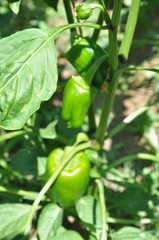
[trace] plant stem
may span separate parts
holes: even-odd
[[[63,0],[64,5],[66,14],[67,16],[68,23],[71,23],[69,24],[74,23],[74,20],[71,7],[70,0]],[[73,34],[75,31],[75,29],[70,29]]]
[[[55,172],[46,183],[39,193],[37,197],[33,203],[32,207],[31,208],[29,216],[26,230],[26,234],[28,234],[30,231],[31,223],[37,208],[39,204],[43,197],[49,189],[51,186],[53,184],[60,173],[68,163],[73,156],[78,152],[92,147],[92,143],[90,141],[76,146],[69,152],[68,153],[63,155],[61,164],[60,165]]]
[[[125,62],[128,58],[128,56],[134,33],[136,24],[137,22],[138,16],[140,5],[140,0],[133,0],[130,7],[127,23],[126,25],[124,37],[121,44],[119,51],[119,58],[123,59]]]
[[[82,30],[83,29],[79,28],[79,33],[82,38],[83,35]],[[72,5],[75,10],[76,5],[75,7],[75,5],[74,0],[71,0]],[[75,15],[77,22],[80,22],[78,17],[76,16]]]
[[[131,219],[133,220],[129,219],[125,219],[117,218],[108,217],[108,222],[112,224],[118,224],[131,225],[135,225],[148,224],[157,223],[159,220],[158,218],[150,218],[152,219],[148,218],[144,218],[139,220],[137,219]]]
[[[126,66],[123,67],[124,71],[128,72],[131,71],[142,71],[140,70],[146,71],[150,71],[154,72],[159,73],[159,69],[158,68],[154,68],[140,67],[124,67]]]
[[[96,29],[101,30],[105,30],[110,28],[107,26],[100,26],[102,25],[86,22],[84,23],[80,22],[78,23],[74,23],[61,26],[56,28],[56,32],[55,33],[55,28],[51,29],[54,31],[51,34],[54,39],[57,37],[63,32],[69,29],[79,27],[87,27]]]
[[[117,167],[122,164],[126,162],[140,159],[141,160],[146,160],[155,162],[159,163],[159,159],[158,156],[157,156],[150,154],[143,153],[139,153],[137,154],[129,155],[125,157],[123,157],[117,160],[110,165],[108,167],[106,170],[107,173],[110,169]]]
[[[90,86],[93,79],[96,72],[99,68],[102,63],[107,60],[108,62],[108,56],[106,55],[102,55],[104,56],[99,57],[92,65],[88,70],[85,75],[85,79],[87,79],[87,82]],[[95,121],[94,108],[93,103],[92,103],[90,108],[89,109],[88,113],[89,119],[89,129],[92,130],[96,130],[96,125]]]
[[[107,9],[109,9],[109,8],[111,1],[112,0],[104,0],[104,3]]]
[[[89,129],[90,133],[95,131],[96,129],[95,115],[94,112],[94,104],[92,103],[88,111],[89,126]]]
[[[112,18],[112,24],[114,31],[109,30],[109,62],[111,70],[110,75],[110,83],[108,89],[108,93],[106,93],[102,109],[102,112],[99,124],[95,135],[98,142],[99,141],[102,146],[104,142],[105,131],[107,130],[109,113],[110,113],[112,108],[115,95],[116,89],[118,85],[119,79],[124,70],[124,68],[122,69],[118,69],[118,53],[117,34],[119,21],[122,4],[122,0],[117,0],[119,1],[114,1],[113,13]],[[132,37],[127,38],[126,40],[124,39],[126,45],[126,53],[128,54],[130,47],[133,35],[132,33]],[[131,1],[133,6],[135,1],[136,4],[135,12],[137,16],[138,11],[136,9],[139,9],[139,4],[137,7],[137,3],[140,0]],[[132,21],[131,23],[131,28],[135,30],[136,21]],[[125,50],[122,50],[124,53],[125,54]],[[131,12],[133,11],[132,9]]]
[[[144,106],[138,109],[127,117],[119,124],[114,128],[107,134],[106,139],[111,138],[122,130],[130,123],[139,116],[145,112],[149,109],[149,106]]]
[[[100,30],[95,29],[92,35],[92,39],[96,42],[98,38],[100,31]],[[102,25],[103,21],[103,13],[100,12],[97,22],[97,24]],[[108,0],[107,3],[104,4],[104,7],[106,7],[106,9],[109,9],[110,1],[111,0]]]
[[[95,135],[97,140],[102,145],[103,145],[106,131],[107,130],[108,122],[109,115],[111,111],[115,95],[116,89],[118,85],[119,79],[123,71],[122,69],[121,69],[117,71],[118,65],[118,56],[117,37],[117,33],[120,15],[120,13],[122,5],[122,0],[117,0],[119,1],[114,1],[113,13],[112,18],[112,25],[114,30],[113,31],[109,30],[109,64],[111,69],[110,78],[110,83],[108,87],[108,91],[105,95],[104,101],[102,109],[102,113],[100,119],[99,125],[98,127]]]
[[[11,188],[0,186],[0,192],[2,192],[14,194],[19,195],[25,198],[33,200],[36,199],[36,198],[38,194],[37,192],[26,191],[24,190],[17,189]]]
[[[128,219],[123,219],[108,217],[108,223],[115,224],[119,224],[130,225],[128,224],[133,225],[137,223],[137,222],[136,218],[135,220],[133,219],[134,220]]]
[[[107,224],[106,209],[105,201],[104,188],[102,182],[100,179],[97,179],[96,181],[98,188],[99,192],[99,196],[102,212],[102,236],[101,240],[107,240]]]
[[[95,29],[92,35],[92,39],[96,42],[98,38],[100,31],[101,30]],[[97,24],[102,25],[103,21],[103,17],[102,13],[100,13],[97,21]]]
[[[0,142],[1,142],[12,139],[13,138],[23,135],[27,133],[27,131],[21,130],[17,131],[15,131],[7,133],[4,135],[0,136]]]
[[[104,0],[99,0],[99,2],[103,8],[102,12],[103,16],[104,19],[106,23],[110,28],[112,31],[112,23],[108,12],[106,6],[104,2]]]
[[[119,1],[114,1],[114,4],[112,18],[111,20],[112,24],[114,30],[112,32],[110,29],[109,34],[109,49],[110,63],[111,71],[114,72],[117,70],[118,64],[118,51],[117,38],[117,34],[119,22],[121,9],[122,5],[122,0],[117,0]]]
[[[115,96],[116,88],[117,88],[119,79],[123,71],[121,68],[120,70],[115,73],[114,74],[112,81],[111,80],[110,84],[108,88],[108,92],[105,95],[104,101],[102,109],[102,113],[100,119],[99,125],[95,134],[96,138],[97,141],[102,145],[103,145],[105,137],[105,133],[108,125],[108,120],[110,112],[111,111]]]

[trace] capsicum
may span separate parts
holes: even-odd
[[[89,182],[90,167],[90,163],[86,154],[83,151],[76,154],[65,167],[57,178],[55,182],[52,186],[49,193],[52,200],[57,203],[61,205],[62,207],[67,208],[73,206],[75,203],[84,193],[85,192]],[[61,148],[57,148],[52,151],[48,157],[46,168],[46,180],[48,180],[56,170],[60,164],[61,163],[64,152],[65,151]]]
[[[85,80],[85,79],[80,76],[72,76],[68,81],[66,84],[63,95],[62,115],[63,119],[67,121],[71,127],[76,128],[80,127],[82,124],[85,116],[90,106],[94,96],[95,90],[93,87],[89,86]]]
[[[68,52],[66,53],[66,57],[69,62],[73,65],[79,74],[84,78],[88,70],[92,65],[94,63],[101,57],[104,56],[108,56],[107,52],[102,49],[104,48],[102,48],[90,38],[88,37],[82,37],[84,38],[78,37],[74,42],[74,44]],[[108,60],[107,60],[100,66],[93,79],[92,84],[96,87],[101,88],[103,82],[105,78],[108,67]]]

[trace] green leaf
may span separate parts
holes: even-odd
[[[99,155],[97,151],[93,149],[86,149],[85,152],[91,162],[95,164],[98,164],[99,160]]]
[[[148,203],[151,199],[151,197],[142,187],[137,185],[138,184],[133,184],[129,186],[127,186],[127,188],[120,194],[119,194],[115,201],[116,201],[118,207],[125,212],[126,212],[133,215],[137,215],[139,213],[137,212],[143,211],[148,213],[149,209],[149,207]]]
[[[129,239],[134,240],[156,240],[156,238],[154,236],[147,232],[141,232],[143,231],[139,229],[134,227],[124,227],[122,228],[118,231],[112,234],[112,239],[115,240],[131,240]]]
[[[48,124],[46,128],[41,128],[40,131],[40,136],[45,139],[55,139],[57,136],[56,130],[56,126],[58,122],[59,121],[55,120],[54,121]]]
[[[8,240],[13,239],[13,237],[19,234],[23,234],[25,230],[25,227],[27,223],[29,210],[30,210],[30,205],[24,204],[0,204],[0,236],[2,240],[4,238]],[[22,239],[22,236],[21,238],[18,239]]]
[[[45,173],[46,169],[47,157],[43,157],[39,156],[37,158],[37,164],[38,176],[43,176]]]
[[[60,234],[55,237],[54,236],[54,240],[84,240],[80,235],[80,234],[72,230],[67,230],[69,231],[64,231],[64,232]]]
[[[40,108],[41,101],[47,101],[52,95],[55,92],[57,84],[57,61],[56,52],[54,44],[54,39],[57,29],[48,30],[32,29],[26,29],[28,30],[21,31],[0,40],[0,53],[1,51],[0,60],[0,127],[10,130],[18,129],[22,128],[30,116]]]
[[[90,226],[90,227],[87,225],[90,229],[93,228],[101,228],[102,226],[102,217],[101,219],[102,214],[101,209],[100,202],[97,200],[92,196],[84,196],[77,201],[76,206],[76,210],[79,217],[83,222],[89,224]]]
[[[36,177],[38,174],[38,167],[37,160],[38,154],[37,149],[31,148],[25,148],[21,149],[11,157],[11,167],[19,173],[20,173],[22,177],[29,177],[29,179]]]
[[[17,1],[14,2],[9,4],[10,9],[13,11],[14,14],[15,12],[16,16],[19,12],[21,1],[21,0]]]
[[[55,234],[58,228],[61,226],[63,217],[63,209],[61,208],[57,205],[53,203],[50,203],[45,207],[40,215],[38,222],[38,231],[40,239],[41,240],[46,240],[50,239],[51,240],[52,238]]]

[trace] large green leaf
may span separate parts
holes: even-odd
[[[54,44],[54,36],[57,29],[49,30],[30,29],[18,32],[10,36],[0,40],[0,73],[0,127],[10,130],[16,129],[20,129],[34,112],[39,109],[41,101],[45,101],[49,99],[56,90],[57,80],[57,61],[56,52]]]
[[[63,209],[61,208],[57,205],[53,203],[51,203],[47,205],[43,210],[38,221],[38,231],[40,240],[44,240],[53,239],[53,237],[58,229],[62,224],[63,214]]]
[[[25,230],[26,224],[27,226],[28,214],[30,209],[30,205],[24,204],[0,204],[0,239],[5,239],[9,240],[18,235],[21,237],[18,239],[23,239],[23,234]]]

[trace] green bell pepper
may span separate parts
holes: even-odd
[[[74,43],[74,44],[70,50],[66,53],[66,57],[69,62],[73,65],[79,74],[84,78],[88,70],[99,58],[103,56],[107,56],[107,53],[96,43],[91,39],[88,37],[84,37],[86,38],[78,38]],[[101,88],[102,84],[104,81],[108,67],[109,63],[108,62],[108,57],[106,61],[100,66],[93,79],[92,84],[96,87]]]
[[[63,95],[63,99],[62,114],[63,119],[67,121],[71,127],[76,128],[80,127],[82,124],[85,116],[91,104],[95,92],[94,88],[90,86],[86,83],[85,79],[79,76],[72,76],[68,81],[65,87]]]
[[[73,157],[60,174],[57,178],[55,182],[52,186],[49,193],[53,201],[61,205],[61,206],[65,208],[73,206],[75,203],[85,192],[89,182],[90,167],[90,163],[87,156],[84,152],[79,152]],[[48,157],[46,168],[46,180],[48,180],[56,170],[57,169],[61,162],[62,157],[64,153],[64,150],[60,148],[56,148],[56,149],[52,151]]]

